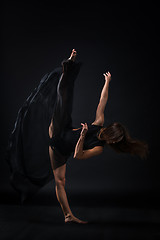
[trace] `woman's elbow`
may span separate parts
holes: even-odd
[[[76,159],[81,159],[81,157],[80,156],[74,155],[73,158]]]
[[[84,154],[74,154],[73,158],[76,159],[84,159],[84,155],[83,157]]]

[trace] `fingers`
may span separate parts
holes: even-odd
[[[108,70],[108,72],[104,73],[103,74],[105,78],[105,80],[106,80],[110,81],[111,79],[111,74]]]
[[[105,73],[102,74],[105,76],[110,76],[111,74],[109,71]]]
[[[83,124],[83,123],[80,124],[84,126],[82,127],[88,128],[87,123]]]

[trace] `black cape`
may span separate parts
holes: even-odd
[[[62,67],[54,69],[51,73],[47,73],[41,80],[39,84],[32,92],[19,110],[18,113],[13,130],[9,137],[5,158],[9,165],[11,173],[10,178],[10,182],[14,189],[20,193],[21,199],[21,203],[25,202],[26,197],[32,196],[43,186],[53,179],[53,172],[49,156],[49,140],[50,140],[48,131],[52,116],[54,112],[55,105],[57,94],[57,87],[60,77],[62,73]]]

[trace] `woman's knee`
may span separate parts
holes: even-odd
[[[53,171],[54,175],[55,183],[57,186],[65,186],[65,176],[66,168],[66,164],[63,165],[58,168],[54,170]]]
[[[65,187],[65,180],[66,182],[65,178],[66,177],[62,178],[55,178],[55,183],[57,187]]]

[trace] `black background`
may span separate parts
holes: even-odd
[[[63,59],[69,56],[73,47],[78,51],[77,58],[83,62],[83,66],[76,82],[75,87],[73,114],[73,121],[76,128],[80,127],[80,123],[94,121],[96,109],[104,81],[103,73],[109,70],[112,75],[109,92],[109,99],[105,111],[105,125],[115,121],[123,123],[129,130],[131,136],[148,142],[150,151],[149,158],[145,161],[129,155],[117,154],[107,147],[103,154],[92,159],[82,160],[69,159],[67,167],[67,187],[71,192],[78,191],[100,191],[106,193],[132,193],[136,192],[158,194],[160,183],[158,149],[159,151],[159,137],[158,132],[159,128],[158,111],[159,107],[158,102],[159,98],[158,79],[156,72],[157,67],[158,25],[158,10],[159,6],[146,4],[142,6],[138,4],[112,4],[107,2],[92,2],[91,5],[80,2],[67,3],[62,1],[58,3],[47,1],[4,1],[1,10],[1,40],[1,51],[2,63],[0,96],[1,110],[1,152],[0,185],[3,192],[7,189],[14,192],[9,184],[9,169],[4,160],[4,153],[9,135],[12,130],[19,109],[32,90],[36,87],[45,73],[51,71],[60,64]]]

